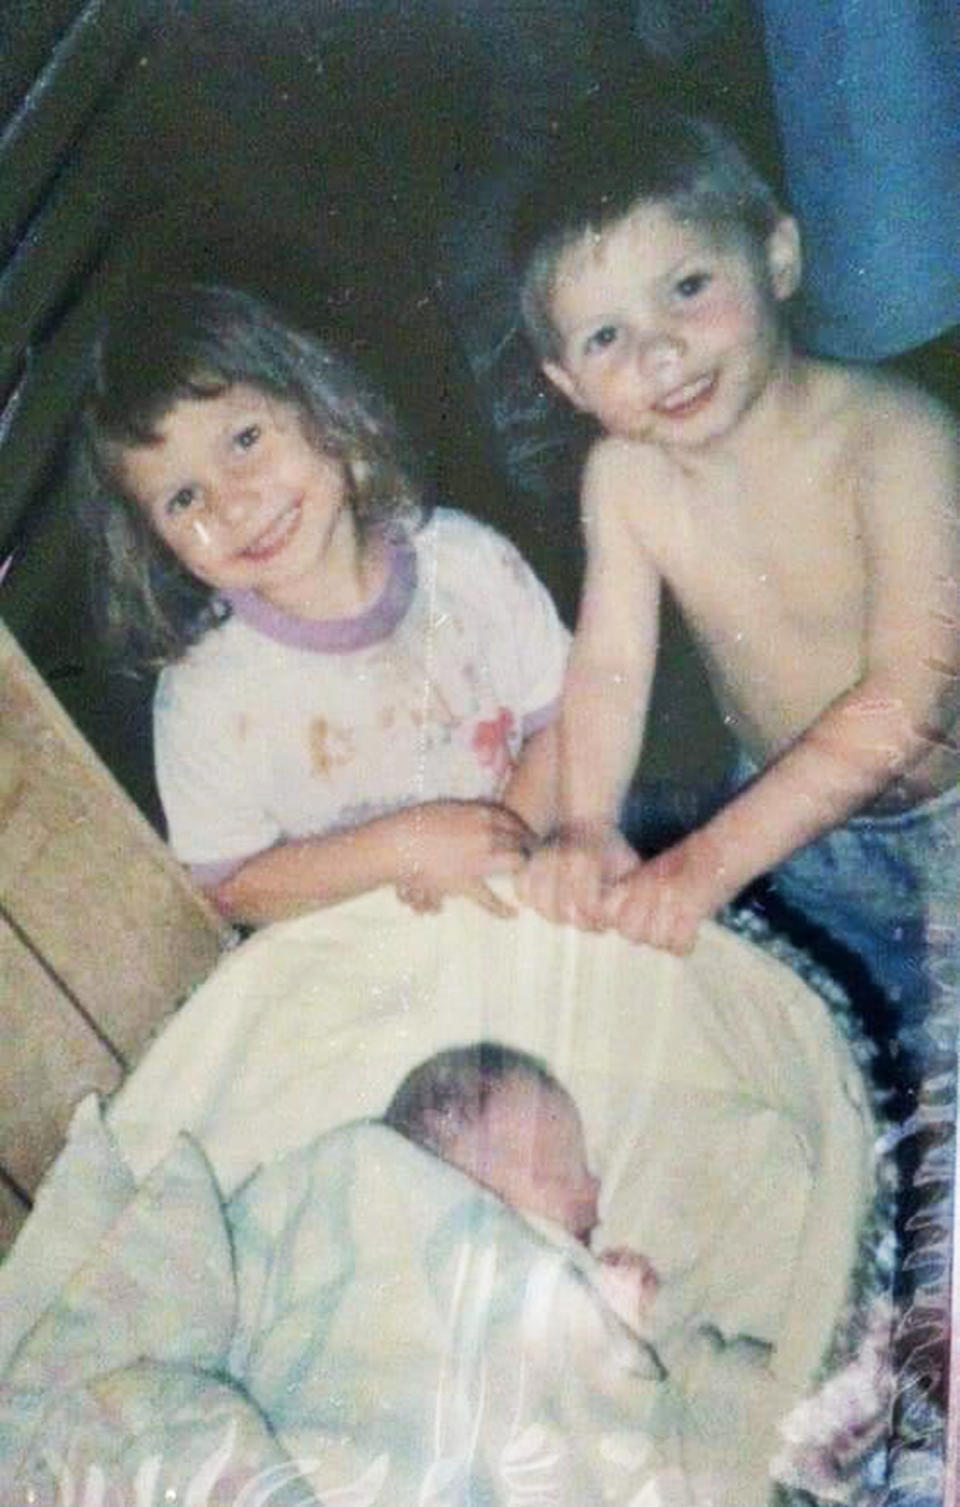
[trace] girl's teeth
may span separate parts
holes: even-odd
[[[245,553],[252,556],[256,556],[267,552],[280,540],[290,527],[295,513],[295,504],[285,509],[268,529],[247,547]]]

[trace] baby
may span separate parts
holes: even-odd
[[[555,1238],[558,1229],[587,1249],[599,1220],[599,1180],[589,1169],[581,1117],[570,1095],[538,1058],[499,1043],[485,1041],[440,1052],[414,1068],[399,1086],[384,1116],[385,1124],[465,1173]],[[596,1286],[624,1323],[636,1328],[646,1316],[659,1288],[659,1278],[647,1258],[629,1249],[619,1248],[597,1254]]]

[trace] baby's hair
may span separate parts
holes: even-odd
[[[164,419],[179,401],[208,400],[224,394],[235,384],[245,384],[296,409],[306,437],[321,452],[341,462],[359,533],[418,526],[427,512],[420,483],[392,411],[347,360],[316,337],[292,326],[268,305],[241,290],[212,285],[180,284],[160,288],[110,321],[94,345],[75,453],[73,487],[92,541],[95,606],[108,644],[133,664],[171,663],[229,611],[211,588],[194,579],[155,532],[123,481],[123,456],[132,447],[158,445]]]
[[[783,213],[772,188],[751,164],[731,133],[715,122],[660,104],[625,106],[591,97],[560,125],[539,173],[516,210],[511,247],[520,280],[521,314],[526,332],[540,359],[560,356],[551,310],[560,257],[588,233],[599,235],[642,205],[664,205],[680,218],[721,233],[745,235],[760,249]]]
[[[531,1083],[548,1092],[566,1095],[566,1091],[540,1058],[497,1042],[481,1041],[473,1044],[447,1049],[425,1060],[410,1072],[397,1089],[383,1117],[383,1122],[415,1143],[448,1160],[451,1148],[463,1133],[473,1128],[481,1119],[492,1096],[509,1081],[518,1079]]]

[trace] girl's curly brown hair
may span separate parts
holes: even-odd
[[[392,412],[351,363],[313,335],[294,328],[262,301],[238,289],[189,283],[163,288],[109,323],[95,343],[74,456],[72,487],[92,544],[95,612],[109,647],[131,666],[157,666],[174,661],[230,611],[213,589],[194,579],[156,533],[124,482],[123,457],[131,447],[158,445],[162,423],[176,402],[216,398],[237,383],[252,387],[296,409],[307,438],[323,453],[342,463],[360,538],[375,530],[397,533],[420,526],[429,510],[410,453]]]

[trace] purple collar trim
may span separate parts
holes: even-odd
[[[222,594],[236,618],[267,637],[291,647],[327,653],[348,653],[374,645],[388,638],[406,614],[417,585],[417,557],[410,543],[390,543],[387,576],[379,597],[355,617],[316,620],[299,618],[272,605],[253,591],[229,591]]]

